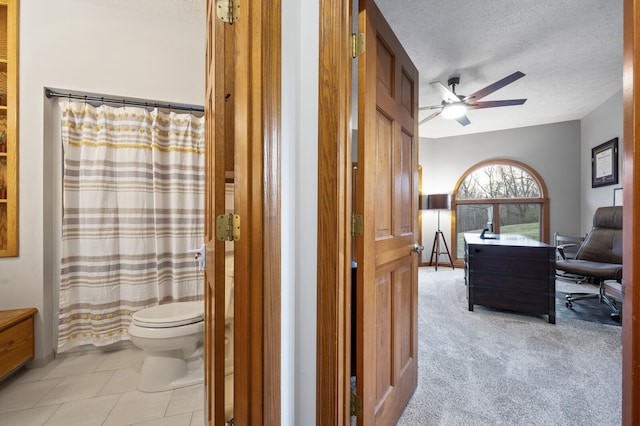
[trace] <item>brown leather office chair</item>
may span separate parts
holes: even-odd
[[[557,253],[556,260],[575,259],[578,250],[584,241],[586,235],[581,237],[565,235],[555,232],[554,235],[554,246],[557,247]],[[581,275],[572,274],[565,271],[556,269],[556,279],[579,284],[586,282],[587,278]]]
[[[571,308],[574,301],[586,298],[598,298],[600,302],[608,305],[612,311],[611,317],[619,321],[620,317],[620,311],[614,299],[607,294],[605,281],[612,280],[622,283],[622,206],[597,208],[593,218],[593,227],[579,248],[574,259],[565,258],[563,250],[567,247],[557,246],[562,259],[556,261],[556,269],[571,274],[584,276],[599,287],[599,293],[571,293],[566,296],[566,306]]]

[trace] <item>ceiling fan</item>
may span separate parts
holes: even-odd
[[[519,79],[526,74],[518,71],[494,83],[467,96],[456,94],[455,88],[460,82],[460,77],[451,77],[447,82],[450,89],[438,81],[430,83],[432,87],[436,90],[443,100],[440,105],[421,107],[418,110],[423,110],[440,109],[419,121],[419,126],[441,114],[443,117],[454,119],[464,126],[470,124],[470,121],[466,115],[466,110],[518,105],[523,105],[527,99],[518,99],[477,102],[482,98]]]

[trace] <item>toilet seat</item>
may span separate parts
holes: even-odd
[[[204,320],[204,303],[201,301],[193,302],[181,302],[169,303],[148,308],[138,311],[132,315],[132,323],[140,327],[153,328],[169,328],[182,326],[196,323]]]

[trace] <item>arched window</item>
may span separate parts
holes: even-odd
[[[505,159],[494,159],[479,163],[465,172],[455,186],[452,207],[453,215],[452,228],[454,257],[460,260],[464,258],[464,233],[479,233],[485,228],[492,226],[495,233],[508,233],[519,234],[548,243],[549,212],[546,186],[538,173],[523,163]]]

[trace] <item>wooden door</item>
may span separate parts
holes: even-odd
[[[205,118],[207,129],[206,141],[205,234],[207,257],[205,276],[205,348],[205,404],[207,425],[223,426],[229,417],[231,402],[234,424],[245,425],[280,424],[280,233],[280,168],[278,158],[280,138],[280,62],[281,51],[280,44],[281,5],[279,0],[249,0],[243,4],[239,19],[231,25],[216,18],[216,1],[208,0]],[[233,387],[225,373],[225,257],[232,252],[234,257]],[[226,212],[225,185],[232,185],[234,212],[240,216],[240,236],[231,249],[216,238],[216,216]]]
[[[358,158],[359,176],[357,190],[356,212],[363,215],[363,237],[356,238],[358,267],[357,278],[357,360],[356,385],[357,393],[362,399],[362,416],[358,418],[358,425],[390,425],[396,423],[417,385],[417,279],[418,255],[412,248],[418,240],[417,175],[418,141],[417,122],[418,72],[377,7],[372,0],[361,0],[359,14],[359,31],[365,34],[365,53],[359,57],[358,100]]]

